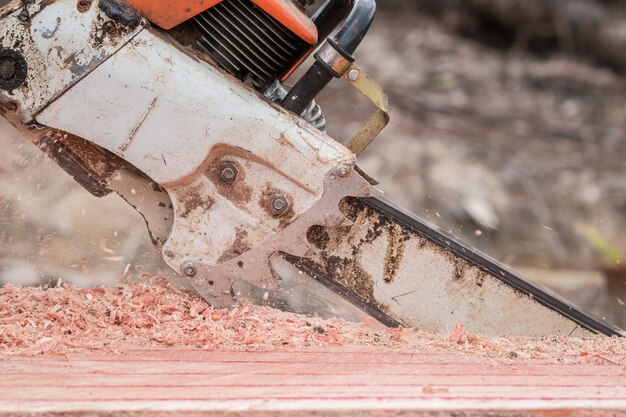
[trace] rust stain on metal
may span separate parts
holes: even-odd
[[[476,286],[481,287],[484,279],[479,281],[476,278],[482,274],[482,271],[477,271],[477,273],[470,273],[474,267],[466,261],[457,258],[450,253],[441,249],[438,246],[428,243],[432,245],[428,250],[435,251],[444,257],[451,266],[452,270],[452,275],[446,283],[446,289],[447,293],[456,297],[463,297],[471,291],[473,291],[471,287]]]
[[[225,251],[222,254],[218,259],[217,263],[219,264],[225,262],[226,262],[239,256],[251,249],[252,245],[247,241],[248,233],[245,229],[237,229],[235,239],[232,245]]]
[[[13,0],[1,7],[0,8],[0,18],[3,18],[9,14],[22,7],[23,7],[23,4],[21,0]]]
[[[0,114],[3,115],[7,114],[9,112],[14,112],[18,109],[19,105],[16,101],[7,99],[8,100],[0,100]]]
[[[49,5],[56,3],[59,0],[43,0],[41,3],[41,9],[43,9]]]
[[[317,265],[329,278],[355,294],[366,303],[393,317],[387,304],[381,303],[374,295],[375,286],[384,282],[391,284],[398,276],[401,265],[407,262],[405,254],[408,249],[408,244],[443,257],[450,266],[450,274],[447,291],[462,295],[466,294],[470,286],[482,287],[489,275],[465,260],[457,258],[454,254],[414,232],[403,228],[371,208],[359,199],[347,198],[340,205],[341,212],[354,223],[350,226],[331,228],[317,226],[310,228],[307,234],[308,241],[319,250],[320,255],[316,259]],[[365,256],[371,252],[368,248],[371,243],[385,239],[385,257],[381,276],[373,276],[364,268]],[[521,293],[517,294],[521,297],[525,296]]]
[[[81,185],[92,194],[99,197],[111,193],[107,186],[114,174],[119,168],[115,158],[111,153],[84,139],[56,129],[46,129],[39,137],[33,141],[41,150],[49,156]]]
[[[362,246],[370,244],[383,235],[390,225],[354,198],[346,198],[340,204],[340,210],[346,217],[354,222],[351,226],[332,228],[317,226],[310,228],[307,234],[308,240],[320,250],[321,255],[318,261],[318,267],[337,283],[356,295],[365,303],[376,308],[386,314],[390,314],[387,306],[377,301],[374,292],[375,278],[368,273],[359,263],[359,256]],[[346,242],[346,237],[348,240],[349,256],[337,256]],[[363,228],[364,224],[367,229],[359,234],[359,228]],[[357,240],[354,236],[363,236]]]
[[[270,169],[291,182],[299,188],[313,195],[317,194],[316,190],[309,187],[296,178],[282,171],[279,167],[243,148],[222,143],[218,144],[211,148],[207,157],[195,170],[185,177],[173,182],[164,185],[172,187],[187,183],[191,183],[200,173],[209,171],[216,162],[231,157],[236,157],[248,160]]]
[[[388,243],[387,246],[384,263],[384,282],[388,283],[392,283],[402,263],[404,255],[405,243],[410,237],[404,230],[397,226],[390,224],[387,228]]]
[[[244,168],[238,163],[232,160],[228,159],[229,154],[223,154],[220,153],[211,155],[217,160],[213,162],[205,172],[206,177],[215,185],[219,193],[233,203],[236,207],[245,207],[251,200],[253,192],[252,188],[245,183],[246,173]],[[226,183],[220,179],[219,174],[222,168],[227,163],[232,164],[237,170],[237,175],[234,181]]]
[[[279,136],[278,141],[279,143],[288,147],[292,149],[297,150],[291,142],[285,137],[284,133],[281,133]]]
[[[358,199],[352,199],[348,202],[352,207],[343,212],[353,211],[359,214],[351,219],[356,223],[352,227],[360,224],[360,227],[370,224],[368,227],[368,234],[371,238],[370,242],[376,239],[380,236],[380,230],[389,230],[389,228],[395,228],[404,232],[404,243],[410,240],[414,243],[421,249],[440,255],[451,265],[452,271],[452,275],[448,281],[446,290],[450,293],[457,293],[464,296],[471,286],[482,287],[490,275],[486,272],[473,265],[468,261],[457,257],[450,251],[423,237],[418,234],[403,229],[392,221],[382,216],[377,212],[373,210]],[[528,296],[516,290],[515,297],[524,298]],[[398,259],[397,265],[401,265],[402,259]],[[357,250],[354,255],[358,254]]]
[[[162,188],[134,167],[114,154],[80,137],[56,129],[46,128],[40,136],[28,138],[71,176],[84,188],[96,197],[102,197],[111,193],[115,186],[110,186],[114,177],[121,173],[142,177],[146,184],[150,185],[153,193],[165,193]],[[152,242],[158,247],[165,239],[167,232],[160,235],[150,228],[154,216],[140,210],[135,200],[116,189],[115,191],[130,205],[140,212],[146,222]],[[160,208],[157,222],[170,218],[171,205],[162,201],[158,204]],[[167,213],[163,219],[162,215],[163,212]]]
[[[300,154],[304,155],[302,151],[295,146],[294,145],[285,135],[285,131],[279,135],[279,136],[277,140],[278,143],[287,147]]]
[[[180,213],[180,217],[187,218],[191,212],[199,208],[201,208],[206,214],[214,203],[214,200],[204,195],[201,185],[194,185],[189,187],[180,189],[178,192],[179,200],[183,207]]]
[[[293,208],[293,202],[290,196],[286,193],[273,187],[269,184],[266,185],[262,192],[259,204],[268,215],[279,220],[280,227],[281,229],[287,227],[291,222],[295,216],[295,212]],[[282,214],[277,214],[272,211],[269,207],[271,200],[274,195],[281,195],[285,197],[289,203],[289,208]]]
[[[462,262],[455,262],[454,265],[454,277],[452,277],[456,280],[461,280],[463,279],[465,274],[465,269],[470,265],[463,265]]]
[[[89,37],[92,45],[97,48],[101,47],[105,44],[105,40],[112,43],[116,42],[130,33],[138,26],[141,21],[140,17],[137,21],[137,24],[132,25],[126,23],[120,19],[116,20],[105,14],[105,15],[99,14],[94,22],[92,26],[90,35]],[[106,10],[102,10],[102,2],[100,2],[100,9],[106,14]]]
[[[72,52],[64,58],[63,63],[66,64],[66,67],[71,68],[75,63],[77,55],[77,52]]]
[[[319,225],[317,225],[310,228],[307,232],[307,238],[309,242],[319,249],[326,250],[330,242],[330,236],[326,228]]]
[[[374,278],[358,264],[357,260],[350,257],[346,258],[327,254],[325,257],[324,268],[324,272],[330,276],[338,283],[349,290],[353,292],[362,300],[367,304],[375,306],[385,313],[387,311],[386,306],[379,303],[374,296]]]

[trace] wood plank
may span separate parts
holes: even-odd
[[[529,415],[541,415],[542,410],[565,410],[569,413],[584,411],[598,416],[611,409],[618,415],[626,415],[618,410],[626,410],[626,362],[623,357],[591,357],[577,363],[496,359],[460,354],[381,353],[348,351],[240,352],[153,349],[131,351],[120,354],[72,354],[60,356],[26,357],[11,358],[0,362],[0,413],[46,413],[69,412],[109,413],[154,412],[177,413],[250,411],[298,415],[304,412],[316,412],[321,415],[360,410],[365,414],[383,410],[421,412],[441,411],[470,413],[474,410],[487,410],[505,415],[512,412],[525,412]]]

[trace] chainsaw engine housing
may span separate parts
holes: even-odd
[[[311,48],[311,46],[249,0],[226,0],[192,18],[201,35],[197,44],[216,59],[220,65],[241,80],[251,80],[254,87],[263,88],[276,78],[283,78]]]
[[[167,2],[146,2],[142,0],[131,0],[141,13],[155,24],[167,29],[182,26],[193,32],[194,46],[211,55],[214,60],[232,75],[261,91],[265,91],[275,79],[285,80],[317,44],[318,34],[315,24],[305,13],[305,5],[315,2],[296,0],[224,0],[204,2],[200,5],[187,5],[185,1],[175,3]]]

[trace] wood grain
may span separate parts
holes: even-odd
[[[58,356],[18,357],[0,362],[0,414],[61,413],[92,413],[110,415],[174,413],[178,415],[221,415],[245,411],[244,415],[302,415],[306,412],[316,415],[383,415],[409,412],[413,415],[473,415],[481,410],[500,415],[572,416],[576,415],[625,415],[626,405],[626,358],[614,356],[603,359],[591,356],[587,362],[573,364],[545,361],[497,360],[469,355],[428,353],[382,353],[351,351],[236,352],[164,349],[130,351],[119,355],[105,354],[74,354]]]

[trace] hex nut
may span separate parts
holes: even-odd
[[[278,215],[282,215],[286,213],[289,208],[290,204],[288,199],[284,196],[280,194],[275,194],[270,198],[269,207],[270,211],[274,214]]]
[[[348,176],[350,174],[351,170],[350,166],[343,164],[337,168],[337,172],[336,170],[338,176],[343,178]]]
[[[197,271],[196,267],[192,264],[190,263],[186,263],[188,264],[184,264],[181,269],[183,274],[188,277],[192,277],[196,275]]]
[[[219,171],[218,175],[221,181],[228,183],[234,182],[238,178],[239,171],[236,165],[232,162],[226,161],[219,167]]]

